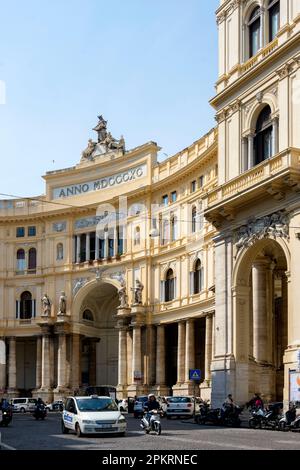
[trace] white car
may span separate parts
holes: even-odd
[[[84,396],[69,397],[66,402],[62,417],[62,433],[66,435],[69,431],[73,431],[80,437],[85,434],[97,434],[101,433],[118,434],[124,436],[127,428],[127,423],[125,418],[118,409],[117,405],[114,399],[106,396],[93,396],[88,397]]]
[[[118,406],[119,411],[122,412],[128,412],[128,403],[127,399],[122,399],[124,400],[119,401]]]
[[[173,416],[178,417],[186,417],[190,418],[193,417],[194,411],[194,405],[195,407],[195,414],[199,414],[200,410],[200,406],[199,403],[195,403],[193,397],[183,396],[174,396],[170,397],[166,397],[167,402],[166,415],[167,419],[169,419]]]

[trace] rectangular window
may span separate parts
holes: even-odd
[[[193,181],[191,184],[191,191],[192,193],[196,191],[197,187],[196,181]]]
[[[19,238],[24,237],[25,235],[25,228],[23,227],[17,227],[16,232],[16,237]]]
[[[28,236],[31,237],[35,237],[36,235],[36,228],[35,226],[32,226],[28,227]]]
[[[201,175],[199,178],[199,188],[203,188],[204,184],[204,175]]]
[[[177,200],[177,191],[173,191],[171,194],[171,199],[172,203],[175,203]]]
[[[167,206],[169,201],[168,195],[164,195],[162,198],[162,202],[164,206]]]

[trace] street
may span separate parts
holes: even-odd
[[[260,430],[220,428],[209,426],[199,426],[190,421],[162,419],[162,436],[147,435],[139,428],[140,421],[127,414],[128,429],[126,437],[98,436],[78,438],[74,434],[62,435],[61,430],[61,415],[57,413],[49,414],[45,421],[35,421],[30,414],[23,415],[15,414],[11,425],[7,428],[0,428],[1,436],[3,444],[17,450],[129,450],[175,450],[179,451],[188,450],[300,450],[300,433],[284,432]]]

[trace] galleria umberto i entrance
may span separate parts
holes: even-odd
[[[116,385],[120,398],[151,392],[162,395],[194,393],[188,370],[201,369],[201,382],[196,389],[197,394],[219,404],[229,392],[242,404],[258,391],[267,400],[284,400],[287,405],[293,392],[290,377],[297,368],[300,346],[299,285],[300,275],[300,149],[298,84],[300,80],[299,64],[300,2],[278,1],[222,1],[217,14],[220,37],[220,68],[216,97],[210,102],[216,110],[217,127],[178,154],[160,163],[156,160],[160,149],[154,141],[126,151],[124,139],[114,139],[107,129],[107,123],[101,115],[95,128],[97,138],[89,141],[78,164],[71,168],[49,172],[45,176],[45,195],[38,198],[0,202],[0,390],[9,396],[32,395],[50,399],[79,391],[87,385]],[[229,44],[242,44],[237,49]]]

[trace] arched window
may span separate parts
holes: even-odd
[[[17,271],[25,271],[26,269],[25,253],[24,249],[19,249],[17,252]]]
[[[280,25],[280,0],[269,0],[268,9],[269,31],[269,40],[270,42],[274,40],[278,32]]]
[[[266,106],[261,112],[259,116],[257,121],[255,137],[254,142],[254,151],[255,165],[256,165],[269,158],[272,156],[273,149],[272,148],[272,142],[273,126],[271,118],[271,110],[270,106]]]
[[[35,248],[31,248],[29,251],[28,256],[28,270],[31,271],[35,271],[36,269],[36,250]]]
[[[197,217],[197,208],[194,206],[193,205],[192,212],[192,233],[196,233]]]
[[[194,287],[194,292],[192,293],[196,294],[200,293],[203,287],[203,270],[202,265],[200,259],[198,259],[195,265],[195,269],[193,273]]]
[[[83,313],[82,317],[83,319],[83,320],[87,321],[92,322],[94,321],[94,317],[92,312],[90,311],[92,310],[86,309]]]
[[[178,225],[177,222],[177,217],[173,215],[171,217],[171,241],[176,241],[178,237],[177,230]]]
[[[135,246],[140,245],[140,227],[136,227],[135,230],[134,240],[134,244]]]
[[[20,319],[31,319],[32,317],[32,296],[30,292],[26,291],[21,294],[20,303]]]
[[[63,260],[64,256],[64,252],[63,245],[64,244],[61,243],[57,244],[56,251],[56,258],[58,261]]]
[[[260,42],[262,41],[260,40],[261,34],[261,12],[260,7],[256,7],[253,11],[251,15],[248,23],[249,37],[249,56],[250,58],[257,54],[257,53],[261,46]]]
[[[168,302],[174,300],[175,296],[175,279],[174,274],[172,269],[169,269],[166,275],[165,288],[165,301]]]

